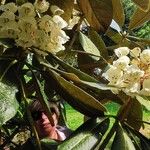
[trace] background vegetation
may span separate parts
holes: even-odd
[[[34,138],[38,149],[41,150],[43,145],[45,146],[44,150],[51,149],[52,141],[50,140],[44,142],[39,140],[33,121],[30,110],[28,108],[31,102],[35,99],[39,99],[44,109],[49,115],[49,120],[51,120],[51,112],[48,104],[48,100],[56,102],[60,104],[61,111],[61,125],[68,124],[74,131],[70,138],[58,144],[56,149],[61,150],[84,150],[103,150],[107,148],[114,150],[150,150],[150,144],[149,138],[142,130],[144,126],[149,126],[149,119],[148,119],[150,108],[150,95],[142,95],[139,93],[126,92],[122,88],[117,94],[113,91],[118,89],[117,87],[108,85],[109,81],[101,75],[118,59],[113,50],[122,47],[130,51],[135,50],[141,50],[141,54],[146,48],[149,52],[150,41],[149,36],[150,29],[149,25],[150,17],[150,0],[124,0],[77,0],[76,3],[72,0],[52,0],[48,1],[42,0],[27,0],[2,0],[0,8],[0,105],[0,122],[1,132],[0,137],[2,141],[0,147],[2,149],[6,146],[12,148],[20,149],[20,147],[29,137]],[[145,77],[140,78],[140,90],[144,87],[143,82],[150,76],[145,73],[149,72],[149,64],[141,63],[138,67],[144,70]],[[49,6],[56,5],[61,8],[54,12]],[[40,23],[45,16],[46,14],[49,19],[44,24]],[[22,132],[25,137],[28,134],[27,138],[23,137],[23,141],[17,141]],[[82,120],[84,115],[89,118],[86,122]],[[12,27],[12,21],[16,24],[16,28]],[[63,104],[65,100],[66,106],[66,113]],[[67,117],[68,122],[66,122],[65,114]],[[132,55],[130,59],[135,59]],[[23,11],[19,10],[23,7]]]

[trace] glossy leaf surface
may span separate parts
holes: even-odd
[[[143,11],[138,8],[134,13],[129,24],[129,29],[132,30],[141,26],[145,23],[145,22],[150,20],[150,9],[146,12]]]
[[[111,22],[112,18],[112,4],[110,0],[78,0],[79,5],[85,16],[85,17],[91,26],[92,27],[97,31],[100,31],[105,32],[109,26]],[[102,16],[104,17],[101,17]]]
[[[17,111],[19,106],[17,101],[15,95],[17,91],[16,87],[9,86],[1,82],[0,83],[0,126],[1,126],[5,123],[10,119],[15,116],[15,115]]]

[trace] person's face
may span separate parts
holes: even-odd
[[[35,120],[35,124],[38,134],[40,138],[48,137],[49,135],[53,134],[53,133],[55,130],[56,126],[58,122],[57,119],[58,121],[56,114],[54,113],[52,113],[52,117],[54,121],[54,124],[56,125],[52,126],[47,116],[44,111],[39,111],[36,113],[40,113],[38,114],[38,118]]]

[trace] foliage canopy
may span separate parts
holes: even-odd
[[[58,101],[61,103],[62,99],[70,104],[71,106],[84,115],[91,118],[84,123],[66,140],[57,146],[58,150],[66,149],[70,150],[74,149],[79,150],[86,149],[103,150],[107,145],[111,145],[111,149],[125,150],[142,149],[146,150],[150,149],[150,140],[139,132],[144,123],[150,124],[143,120],[143,106],[150,111],[149,105],[150,101],[150,85],[149,81],[150,71],[150,48],[150,39],[133,36],[134,31],[142,26],[146,22],[149,31],[150,11],[150,0],[132,0],[135,9],[128,23],[125,28],[125,16],[123,4],[121,0],[77,0],[75,3],[74,0],[52,0],[48,1],[42,0],[30,1],[22,0],[2,0],[0,7],[0,83],[1,90],[0,95],[1,110],[0,117],[1,131],[5,133],[4,143],[0,146],[3,147],[11,141],[16,133],[18,133],[20,128],[29,125],[37,140],[38,148],[41,149],[41,143],[45,145],[47,150],[52,141],[40,142],[38,139],[31,115],[28,107],[33,98],[39,99],[42,105],[48,114],[51,114],[48,104],[48,100]],[[120,108],[116,116],[109,115],[108,111],[104,104],[108,102],[114,102],[119,104]],[[64,111],[60,122],[65,125]],[[110,126],[110,118],[115,118],[114,124]],[[27,116],[29,122],[25,121]],[[132,74],[134,77],[131,81]],[[131,67],[130,71],[127,67]],[[110,70],[111,66],[114,69]]]

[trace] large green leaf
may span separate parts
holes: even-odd
[[[0,126],[1,126],[5,123],[10,119],[15,116],[16,113],[19,106],[17,101],[15,95],[17,91],[16,87],[9,86],[1,82],[0,83]]]
[[[140,47],[142,46],[138,44],[132,40],[130,40],[127,38],[126,38],[120,33],[116,31],[115,31],[111,28],[109,28],[106,33],[107,36],[113,41],[117,44],[118,44],[118,47],[125,46],[126,46],[132,49],[136,47]]]
[[[106,60],[108,58],[108,54],[105,43],[104,42],[101,37],[97,32],[92,29],[90,29],[89,32],[89,37],[92,42],[93,42],[100,52],[101,56],[105,58]]]
[[[96,123],[95,119],[90,119],[87,121],[76,130],[70,138],[61,144],[59,145],[58,150],[84,150],[82,149],[90,150],[101,140],[102,136],[107,130],[109,126],[109,119],[102,118],[97,122]]]
[[[50,54],[61,67],[67,71],[71,73],[73,73],[78,76],[81,80],[92,82],[97,82],[99,81],[89,75],[83,72],[78,69],[77,69],[66,63],[62,61],[62,60],[55,56],[51,54]]]
[[[127,116],[127,123],[132,127],[138,131],[141,127],[142,126],[142,122],[139,121],[142,121],[143,117],[143,112],[142,105],[139,103],[140,102],[135,99],[133,99],[131,105],[130,109]]]
[[[145,12],[138,8],[134,13],[129,24],[129,28],[130,30],[140,27],[144,22],[145,24],[145,22],[150,20],[150,7],[149,10],[146,12]]]
[[[69,103],[76,109],[82,113],[87,113],[87,116],[91,116],[95,115],[96,116],[100,116],[106,109],[103,105],[92,96],[80,88],[76,86],[70,82],[66,80],[58,74],[55,72],[51,70],[51,72],[49,69],[49,74],[53,79],[52,78],[51,82],[53,85],[53,89],[54,87],[56,91]]]
[[[112,2],[109,0],[77,0],[81,9],[84,14],[85,17],[91,26],[92,27],[97,31],[100,31],[105,32],[109,26],[111,22],[112,18]]]
[[[138,137],[140,141],[140,144],[138,141],[138,143],[140,146],[142,150],[150,150],[150,140],[143,135],[139,132],[135,130],[131,127],[126,124],[125,125],[124,127],[130,131],[130,133],[131,131],[135,139],[135,137]]]
[[[83,48],[87,53],[95,55],[97,55],[95,56],[91,56],[91,57],[96,60],[99,60],[100,55],[100,51],[98,49],[94,44],[87,36],[80,32],[79,36],[80,40],[80,42]],[[96,56],[97,56],[99,56],[97,57]]]
[[[125,18],[124,11],[123,7],[122,2],[121,0],[112,0],[113,10],[113,19],[117,22],[120,27],[122,27],[124,24]]]
[[[45,139],[41,139],[41,146],[43,150],[56,150],[58,145],[58,141],[57,143],[56,141],[49,138],[43,138]]]
[[[70,73],[63,71],[53,68],[48,65],[45,64],[45,66],[46,66],[56,71],[57,72],[67,80],[71,81],[77,84],[78,85],[80,85],[88,88],[92,90],[98,91],[105,90],[109,90],[116,89],[116,87],[110,86],[106,84],[104,84],[100,82],[94,83],[96,82],[90,82],[82,80],[76,75],[74,73]]]
[[[150,97],[145,96],[141,96],[137,95],[136,98],[146,109],[150,111]]]
[[[147,10],[148,12],[150,0],[132,0],[139,8],[146,12]]]
[[[122,99],[119,98],[109,90],[116,89],[116,87],[112,87],[104,84],[97,81],[98,82],[93,82],[91,79],[90,82],[82,80],[83,79],[87,80],[86,79],[88,78],[83,78],[81,79],[77,76],[78,74],[79,76],[83,73],[79,74],[77,73],[77,75],[76,74],[63,71],[61,70],[56,69],[49,65],[50,64],[46,64],[42,62],[41,63],[41,64],[49,68],[54,70],[67,80],[70,81],[71,81],[75,84],[84,89],[86,88],[87,89],[92,91],[97,95],[98,93],[98,96],[99,100],[108,99],[106,100],[111,100],[117,103],[121,104],[123,103]],[[47,83],[49,86],[49,90],[51,86],[49,85],[52,85]],[[71,69],[76,69],[72,67]],[[76,70],[75,72],[76,73]]]
[[[118,128],[116,130],[116,134],[112,145],[111,150],[136,150],[132,142],[132,141],[128,135],[123,129],[120,124],[118,124]]]

